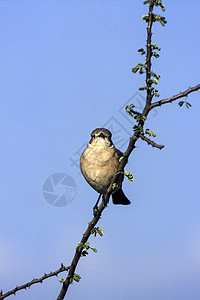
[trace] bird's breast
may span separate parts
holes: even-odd
[[[94,149],[91,147],[87,147],[85,151],[83,153],[80,160],[81,170],[83,175],[88,182],[97,192],[101,193],[105,193],[108,187],[109,186],[113,176],[117,171],[117,170],[119,163],[119,158],[114,147],[105,148],[99,149]]]

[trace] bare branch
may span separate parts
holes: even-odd
[[[200,89],[200,84],[197,85],[191,88],[188,88],[187,90],[169,98],[164,99],[153,103],[150,105],[150,109],[152,109],[158,106],[160,106],[164,104],[170,103],[174,101],[183,97],[188,97],[186,96],[192,92],[196,91]]]
[[[140,138],[145,141],[150,145],[153,147],[157,148],[161,150],[163,147],[164,149],[164,145],[160,145],[152,141],[148,138],[142,134],[140,134]]]
[[[15,286],[17,287],[10,291],[9,291],[4,294],[0,290],[0,300],[4,299],[9,296],[13,294],[15,295],[18,291],[23,289],[30,288],[31,285],[38,283],[42,283],[43,281],[44,280],[53,276],[58,276],[59,273],[66,271],[68,271],[70,267],[66,267],[62,264],[61,263],[61,267],[57,270],[48,274],[45,273],[42,277],[33,279],[33,280],[27,283],[20,286]]]

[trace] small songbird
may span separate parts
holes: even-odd
[[[84,177],[91,187],[99,193],[105,195],[106,192],[111,182],[113,176],[117,173],[119,165],[119,160],[123,155],[123,153],[117,149],[115,147],[111,139],[112,135],[110,131],[104,128],[96,128],[91,134],[91,138],[86,148],[82,154],[80,160],[80,165],[81,171]],[[113,191],[112,195],[112,199],[114,204],[118,204],[127,205],[131,203],[125,195],[122,190],[122,183],[124,176],[123,172],[118,178],[117,184],[117,188]]]

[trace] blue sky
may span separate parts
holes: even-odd
[[[72,161],[78,160],[78,154],[89,139],[92,130],[105,125],[113,130],[113,141],[120,150],[125,151],[134,123],[124,114],[123,105],[134,102],[138,110],[144,102],[144,93],[137,93],[138,87],[144,84],[142,76],[132,74],[130,69],[143,59],[136,50],[145,46],[146,25],[140,18],[148,9],[139,1],[104,0],[46,1],[0,0],[0,82],[1,116],[0,120],[1,160],[0,180],[1,184],[0,253],[0,287],[4,292],[53,270],[59,268],[61,262],[69,266],[76,246],[92,217],[92,208],[98,196],[96,192],[89,187]],[[69,296],[71,300],[82,298],[98,299],[179,300],[200,299],[200,234],[199,171],[200,167],[198,126],[200,103],[200,91],[189,95],[188,100],[192,105],[191,109],[181,108],[175,103],[158,108],[148,116],[147,126],[157,134],[156,142],[166,145],[162,152],[140,141],[129,160],[126,170],[131,171],[135,178],[133,183],[124,180],[124,191],[132,203],[129,207],[113,206],[111,202],[99,223],[105,234],[102,238],[90,238],[90,244],[98,249],[98,254],[91,253],[80,261],[77,271],[82,277],[81,282],[70,287]],[[168,22],[166,28],[156,23],[153,29],[153,41],[161,47],[160,59],[153,61],[153,70],[162,76],[159,85],[160,99],[171,96],[199,83],[200,74],[199,57],[199,21],[200,2],[177,1],[166,1],[165,16]],[[75,198],[67,206],[57,207],[49,204],[44,198],[42,192],[44,182],[54,173],[63,173],[73,178],[77,188]],[[14,299],[55,299],[61,286],[57,278],[51,278],[27,291],[20,291]],[[55,192],[63,194],[65,189],[60,185]]]

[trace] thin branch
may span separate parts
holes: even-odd
[[[127,151],[123,154],[123,158],[120,163],[118,171],[113,177],[110,185],[106,193],[102,202],[98,208],[97,212],[88,226],[80,242],[80,243],[85,244],[88,240],[91,234],[91,230],[95,227],[100,218],[102,213],[107,206],[109,202],[110,195],[112,194],[113,188],[113,184],[117,182],[117,178],[119,177],[120,172],[122,172],[126,164],[127,164],[128,158],[135,147],[135,144],[140,135],[140,132],[136,132],[132,138],[131,136]],[[77,248],[71,263],[68,275],[56,300],[63,300],[66,294],[70,284],[70,280],[73,276],[78,263],[81,256],[81,253],[78,248]],[[149,6],[149,13],[152,16],[149,18],[147,32],[147,71],[147,75],[148,87],[149,85],[149,81],[148,79],[151,74],[151,45],[150,47],[151,41],[151,31],[153,20],[152,12],[154,4]],[[151,95],[147,95],[146,104],[142,114],[146,117],[151,109],[149,109],[152,97]],[[143,126],[144,122],[142,120],[139,124]]]
[[[150,79],[151,79],[151,67],[152,49],[151,41],[152,35],[153,16],[154,1],[152,1],[149,6],[149,16],[147,30],[147,35],[146,54],[146,82],[147,90],[146,103],[145,107],[143,111],[143,115],[147,115],[149,111],[149,108],[152,100],[153,94],[152,96],[151,89],[152,83]]]
[[[68,271],[70,267],[66,267],[62,264],[61,263],[61,267],[57,270],[48,274],[45,273],[42,277],[33,279],[33,280],[27,283],[20,286],[15,286],[17,287],[10,291],[9,291],[4,294],[0,290],[0,300],[4,299],[9,296],[13,294],[15,295],[19,290],[30,288],[31,285],[38,283],[42,283],[43,281],[44,280],[53,276],[58,276],[59,273],[66,271]]]
[[[160,145],[152,141],[148,138],[142,134],[140,134],[140,138],[145,141],[150,145],[153,147],[157,148],[161,150],[163,147],[164,149],[164,145]]]
[[[147,67],[146,72],[146,78],[147,94],[146,105],[149,106],[151,102],[152,98],[151,90],[151,86],[152,84],[150,80],[151,78],[151,67],[152,49],[151,41],[152,33],[153,17],[153,13],[154,1],[152,1],[149,6],[149,17],[147,29],[147,34],[146,55],[146,63]]]
[[[135,115],[141,115],[141,113],[132,109],[131,112]]]
[[[150,109],[152,109],[158,106],[160,106],[164,104],[170,103],[177,100],[178,99],[183,98],[181,97],[186,97],[192,92],[196,91],[200,89],[200,84],[197,85],[191,88],[188,88],[187,90],[169,98],[164,99],[153,103],[151,104]]]

